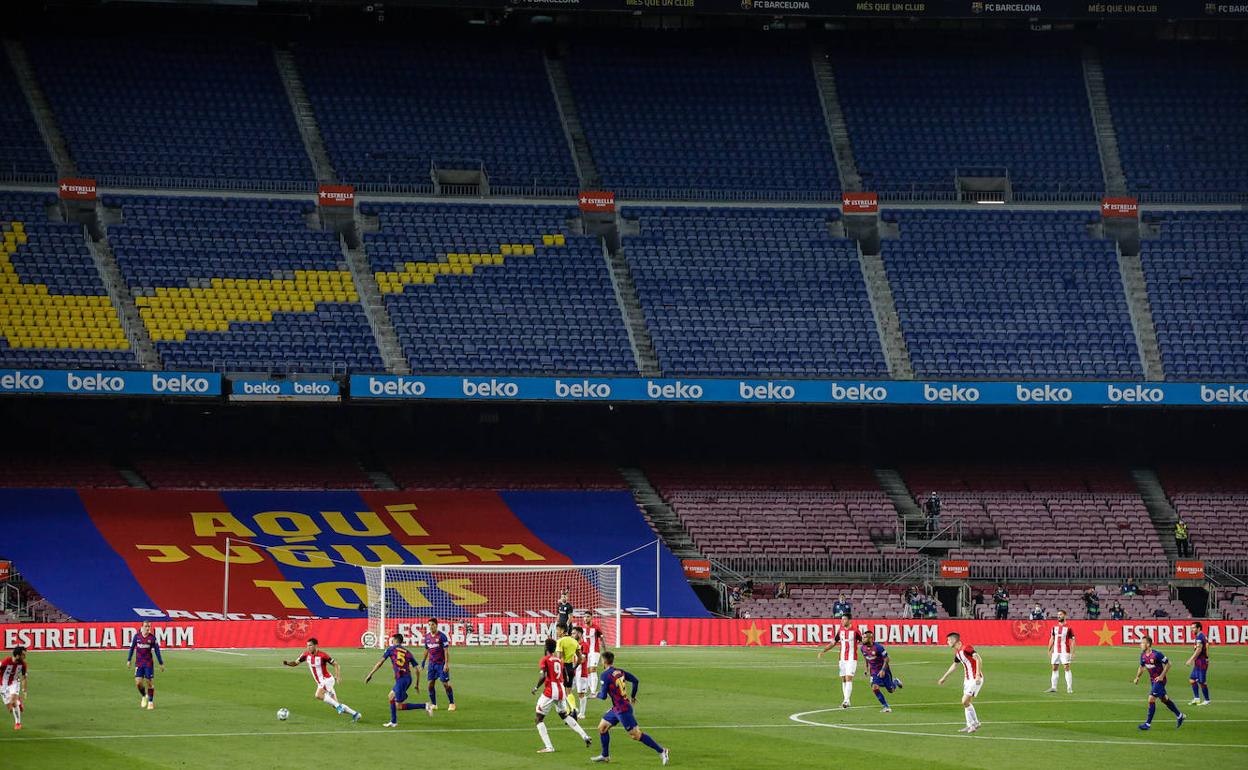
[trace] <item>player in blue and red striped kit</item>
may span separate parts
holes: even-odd
[[[389,638],[390,645],[364,680],[367,684],[385,661],[389,660],[392,664],[395,682],[389,696],[391,721],[382,725],[386,727],[397,727],[397,710],[423,709],[432,716],[432,706],[424,703],[406,703],[412,681],[411,668],[413,657],[411,653],[404,645],[404,638],[402,634],[396,633]]]
[[[1203,625],[1198,621],[1193,621],[1191,627],[1195,635],[1195,646],[1192,654],[1186,662],[1192,668],[1189,680],[1194,696],[1189,705],[1205,706],[1210,705],[1209,692],[1207,682],[1207,675],[1209,663],[1207,638],[1203,632]]]
[[[636,702],[639,680],[631,673],[614,667],[614,652],[603,652],[602,657],[608,667],[603,673],[601,688],[596,697],[603,700],[610,698],[613,707],[603,715],[599,725],[599,730],[602,754],[591,758],[592,762],[609,763],[610,728],[616,724],[622,724],[629,736],[654,750],[661,755],[662,765],[668,765],[670,753],[640,729],[633,713],[632,704]],[[625,694],[625,683],[631,684],[631,693]]]
[[[890,694],[903,687],[901,680],[892,676],[887,650],[882,645],[875,642],[873,631],[868,630],[863,633],[863,641],[860,651],[867,664],[867,672],[870,677],[874,694],[883,706],[882,713],[891,713],[891,709],[881,689],[887,690]]]
[[[1141,730],[1149,730],[1155,713],[1155,703],[1158,698],[1176,715],[1176,728],[1181,727],[1186,717],[1168,697],[1165,688],[1167,677],[1171,664],[1164,654],[1152,648],[1153,639],[1149,636],[1144,636],[1140,641],[1141,653],[1139,666],[1133,682],[1138,684],[1141,674],[1147,670],[1151,684],[1150,695],[1148,701],[1148,716],[1146,722],[1137,726]]]
[[[423,634],[422,644],[426,650],[420,666],[426,669],[427,675],[429,702],[436,711],[436,683],[440,679],[449,704],[448,711],[455,711],[456,707],[450,677],[448,654],[449,642],[447,635],[438,629],[438,622],[436,618],[430,618],[427,623],[427,632]]]
[[[132,639],[126,663],[128,669],[133,665],[136,686],[141,695],[140,708],[154,709],[154,671],[153,654],[163,673],[165,668],[158,641],[150,622],[143,622],[139,633]]]

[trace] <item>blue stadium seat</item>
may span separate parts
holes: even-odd
[[[1169,379],[1199,379],[1232,378],[1242,382],[1248,375],[1248,245],[1248,216],[1241,212],[1150,212],[1149,217],[1161,220],[1160,239],[1142,242],[1141,256],[1165,372]]]
[[[55,174],[55,169],[17,80],[6,57],[0,57],[0,175]]]
[[[1093,241],[1086,228],[1091,215],[1078,212],[891,210],[884,215],[899,224],[901,239],[884,241],[883,258],[916,375],[931,377],[1037,378],[1142,378],[1142,370],[1112,241]]]
[[[640,219],[641,235],[624,239],[625,250],[663,372],[670,375],[813,376],[888,376],[854,242],[832,237],[827,228],[828,212],[809,210],[673,208],[629,208],[627,216]]]

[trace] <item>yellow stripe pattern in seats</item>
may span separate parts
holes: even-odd
[[[354,303],[360,300],[349,271],[298,270],[293,279],[213,278],[208,288],[163,287],[155,289],[153,295],[136,297],[135,301],[149,333],[154,341],[184,341],[190,331],[226,332],[233,322],[271,322],[276,312],[315,312],[318,303]]]
[[[119,351],[129,349],[129,344],[115,309],[107,296],[51,294],[46,284],[22,282],[10,258],[30,240],[21,221],[12,221],[0,225],[0,332],[12,348],[66,350],[71,349]]]
[[[536,254],[534,244],[502,244],[495,253],[447,253],[445,261],[423,262],[405,262],[401,270],[376,272],[375,276],[380,290],[383,294],[401,293],[407,285],[433,284],[438,276],[459,275],[473,275],[476,268],[482,266],[502,266],[508,257],[519,256],[532,256]],[[564,234],[542,235],[542,246],[563,246],[567,244]]]

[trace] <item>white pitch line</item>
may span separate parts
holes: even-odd
[[[885,729],[867,726],[822,723],[802,718],[808,715],[840,710],[838,709],[821,709],[793,714],[788,718],[798,723],[810,726],[880,734],[923,737],[1024,742],[1109,745],[1119,746],[1150,747],[1164,746],[1239,749],[1248,748],[1248,744],[1194,743],[1163,741],[1156,741],[1145,739],[1135,741],[1117,740],[1077,739],[1012,736],[998,736],[975,734],[920,732],[894,728]],[[1018,722],[1018,724],[1045,724],[1046,722],[1036,721],[1034,722]],[[1243,720],[1217,720],[1221,721],[1245,721]],[[940,724],[961,724],[956,722]],[[906,727],[902,724],[896,727]]]
[[[535,729],[531,726],[520,728],[428,728],[418,727],[408,731],[389,729],[353,729],[349,728],[338,730],[270,731],[215,733],[84,735],[78,736],[62,736],[14,737],[10,739],[0,739],[0,747],[8,742],[49,741],[84,741],[130,739],[250,737],[341,735],[376,734],[407,734],[412,735],[436,733],[440,734],[457,733],[531,733]],[[746,724],[657,725],[652,729],[659,730],[746,729],[801,728],[821,725],[813,724],[789,723]]]
[[[219,649],[206,648],[202,648],[202,651],[228,655],[244,657],[249,655],[246,653],[236,652]]]

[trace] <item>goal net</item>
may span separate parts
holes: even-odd
[[[370,637],[364,643],[384,647],[389,636],[396,632],[406,635],[421,631],[430,617],[436,617],[453,644],[484,645],[537,645],[553,634],[560,594],[566,589],[574,609],[573,623],[581,623],[587,610],[594,614],[608,646],[618,646],[620,617],[620,565],[501,565],[497,566],[405,565],[365,566]]]

